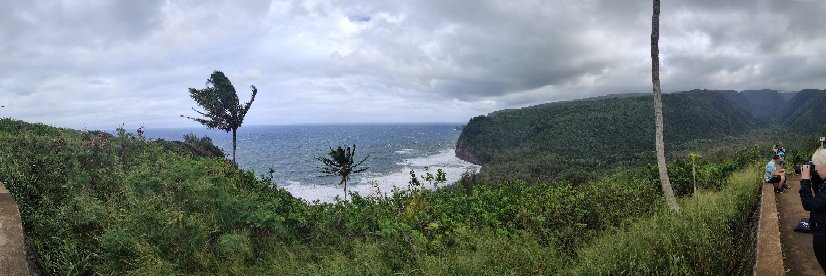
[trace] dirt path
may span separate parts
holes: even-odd
[[[800,188],[799,180],[799,176],[792,176],[788,181],[790,188],[785,192],[777,195],[777,204],[780,217],[781,240],[783,247],[783,251],[786,258],[785,263],[790,275],[824,275],[814,256],[812,245],[812,234],[795,232],[793,230],[799,222],[801,218],[807,218],[810,214],[803,209],[798,192]]]
[[[0,181],[0,275],[30,275],[30,273],[26,259],[25,246],[21,219],[16,202],[1,181]]]

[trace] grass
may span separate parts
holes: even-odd
[[[227,160],[219,158],[207,140],[192,138],[182,142],[151,141],[123,132],[113,135],[56,128],[0,118],[0,177],[19,202],[25,230],[46,275],[106,274],[168,275],[172,274],[383,275],[496,274],[511,275],[567,273],[571,274],[652,272],[687,273],[723,273],[725,268],[736,267],[739,252],[745,251],[740,243],[752,199],[746,195],[744,172],[729,176],[761,153],[753,149],[731,154],[727,160],[702,163],[698,169],[700,185],[706,192],[692,196],[688,164],[679,160],[670,166],[675,190],[683,197],[684,213],[673,217],[664,212],[655,167],[632,168],[610,176],[580,184],[563,182],[531,183],[508,181],[486,184],[448,186],[435,191],[398,191],[383,197],[369,197],[353,194],[351,200],[315,205],[296,198],[265,177],[251,171],[235,169]]]
[[[754,251],[754,237],[751,228],[754,222],[753,213],[759,199],[760,170],[758,166],[754,165],[731,176],[727,185],[719,191],[703,192],[681,201],[682,212],[676,215],[664,209],[649,218],[639,221],[624,229],[614,231],[597,239],[591,244],[580,251],[576,264],[569,269],[565,270],[566,274],[581,275],[600,275],[615,274],[638,275],[665,274],[700,275],[738,275],[751,274]]]

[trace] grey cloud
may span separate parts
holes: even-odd
[[[363,43],[362,51],[370,53],[382,53],[386,55],[376,63],[369,63],[370,55],[357,52],[348,56],[354,60],[355,67],[373,69],[376,74],[405,74],[420,81],[419,86],[428,83],[442,84],[430,88],[444,96],[468,100],[499,96],[512,92],[537,88],[545,85],[556,84],[589,72],[598,72],[611,63],[592,56],[589,52],[597,48],[578,37],[579,33],[574,31],[577,25],[588,25],[587,16],[582,19],[573,15],[566,15],[564,9],[554,9],[556,3],[536,2],[526,5],[516,5],[509,2],[491,1],[478,1],[464,2],[458,1],[437,5],[433,2],[424,3],[419,6],[408,6],[398,12],[407,15],[402,23],[376,21],[374,28],[366,31],[359,37]],[[434,45],[433,52],[428,52],[429,45]]]
[[[614,93],[650,91],[649,35],[652,3],[645,1],[586,0],[461,1],[425,1],[258,0],[248,1],[113,1],[65,2],[36,1],[0,2],[0,67],[0,103],[10,103],[2,112],[18,118],[70,125],[112,126],[124,121],[159,126],[192,125],[176,116],[193,106],[185,88],[202,87],[211,70],[224,70],[246,98],[246,87],[254,83],[261,91],[248,119],[253,124],[365,121],[460,121],[498,109]],[[747,0],[728,1],[684,0],[663,2],[661,45],[663,87],[670,91],[703,88],[739,89],[768,88],[788,90],[826,87],[826,3],[819,1]]]
[[[348,18],[351,22],[358,23],[368,22],[372,19],[370,16],[362,15],[353,15],[348,17]]]
[[[0,25],[0,32],[11,38],[12,45],[16,42],[31,43],[33,39],[48,37],[55,47],[71,47],[79,45],[86,47],[95,46],[102,47],[111,46],[110,43],[122,40],[137,40],[159,26],[162,20],[160,12],[164,2],[159,0],[148,1],[78,1],[74,2],[48,1],[36,1],[6,2],[12,6],[3,8],[4,25]]]

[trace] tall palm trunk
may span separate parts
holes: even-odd
[[[663,120],[661,90],[659,75],[659,51],[658,47],[659,33],[659,24],[660,4],[660,0],[653,0],[653,11],[652,22],[651,45],[652,73],[654,108],[655,114],[656,134],[656,149],[658,168],[662,189],[670,208],[675,212],[679,212],[679,208],[668,176],[664,150],[663,125]]]
[[[233,141],[232,150],[232,161],[234,166],[237,167],[236,156],[237,137],[236,132],[237,132],[237,128],[233,128],[232,131],[232,143]]]
[[[692,169],[693,187],[693,193],[695,196],[697,192],[696,177],[696,165],[693,161],[692,164]]]

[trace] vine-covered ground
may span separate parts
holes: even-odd
[[[691,167],[687,161],[675,161],[669,169],[684,212],[674,217],[664,210],[655,167],[638,167],[580,184],[561,182],[533,183],[510,181],[491,183],[461,182],[434,190],[404,190],[378,197],[353,195],[351,201],[328,204],[309,204],[281,189],[269,177],[234,168],[228,161],[214,155],[206,140],[191,138],[179,143],[148,141],[140,136],[121,132],[117,135],[56,128],[2,118],[0,122],[0,178],[19,202],[25,230],[45,274],[316,274],[383,275],[397,273],[421,275],[446,274],[521,274],[651,272],[643,268],[670,270],[675,273],[729,274],[748,264],[745,243],[733,242],[744,238],[755,195],[747,187],[756,178],[754,169],[740,170],[762,154],[756,147],[730,153],[720,162],[702,162],[697,166],[699,193],[692,196]]]

